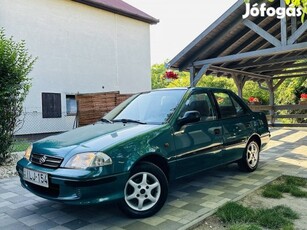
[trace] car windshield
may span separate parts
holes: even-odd
[[[181,89],[171,90],[161,90],[143,93],[138,95],[134,96],[126,101],[115,108],[104,117],[103,117],[102,121],[121,122],[134,122],[142,124],[161,124],[165,123],[168,119],[174,112],[186,91],[187,90]]]

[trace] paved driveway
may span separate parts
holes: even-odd
[[[64,205],[59,203],[48,201],[33,195],[20,186],[18,177],[0,180],[0,229],[104,229],[124,229],[139,230],[164,229],[171,230],[184,229],[197,222],[209,215],[218,207],[229,201],[239,199],[284,173],[299,176],[307,177],[307,130],[281,129],[276,129],[272,131],[273,137],[267,150],[262,153],[259,168],[256,172],[249,174],[239,172],[235,164],[206,172],[199,175],[181,180],[171,184],[169,197],[166,204],[162,210],[153,217],[145,219],[134,220],[126,217],[118,210],[115,204],[109,204],[101,206],[81,207]]]

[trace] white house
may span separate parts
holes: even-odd
[[[151,89],[150,68],[150,25],[158,23],[158,20],[120,0],[0,0],[0,27],[4,28],[7,36],[13,36],[15,40],[25,40],[29,53],[38,58],[30,75],[32,79],[32,86],[24,105],[24,124],[17,134],[30,134],[65,131],[73,128],[75,118],[76,104],[74,95],[78,93],[91,93],[117,91],[124,93],[134,93]]]

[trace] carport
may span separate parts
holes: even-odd
[[[258,83],[260,88],[267,90],[270,96],[270,101],[269,106],[254,106],[253,109],[262,111],[269,110],[269,119],[273,126],[276,118],[306,118],[306,114],[277,115],[276,110],[296,110],[307,109],[307,105],[290,105],[276,106],[274,102],[274,91],[288,78],[303,77],[307,80],[307,20],[303,24],[300,17],[285,17],[279,20],[276,16],[270,17],[256,17],[250,16],[245,19],[241,16],[245,14],[246,8],[244,0],[238,0],[236,3],[168,63],[168,68],[177,69],[181,71],[190,71],[191,86],[195,86],[201,78],[206,75],[224,76],[233,78],[238,90],[238,95],[242,98],[242,90],[246,81],[252,80]],[[286,7],[284,0],[276,0],[272,3],[265,1],[268,7]],[[249,4],[253,5],[260,1],[251,0]],[[300,127],[305,124],[299,124]]]

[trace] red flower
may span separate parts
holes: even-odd
[[[248,101],[251,103],[254,102],[259,102],[259,99],[255,97],[249,97]]]
[[[170,70],[169,70],[165,72],[164,77],[167,79],[178,79],[178,74]]]
[[[302,95],[301,93],[301,99],[307,99],[307,93],[303,93]]]

